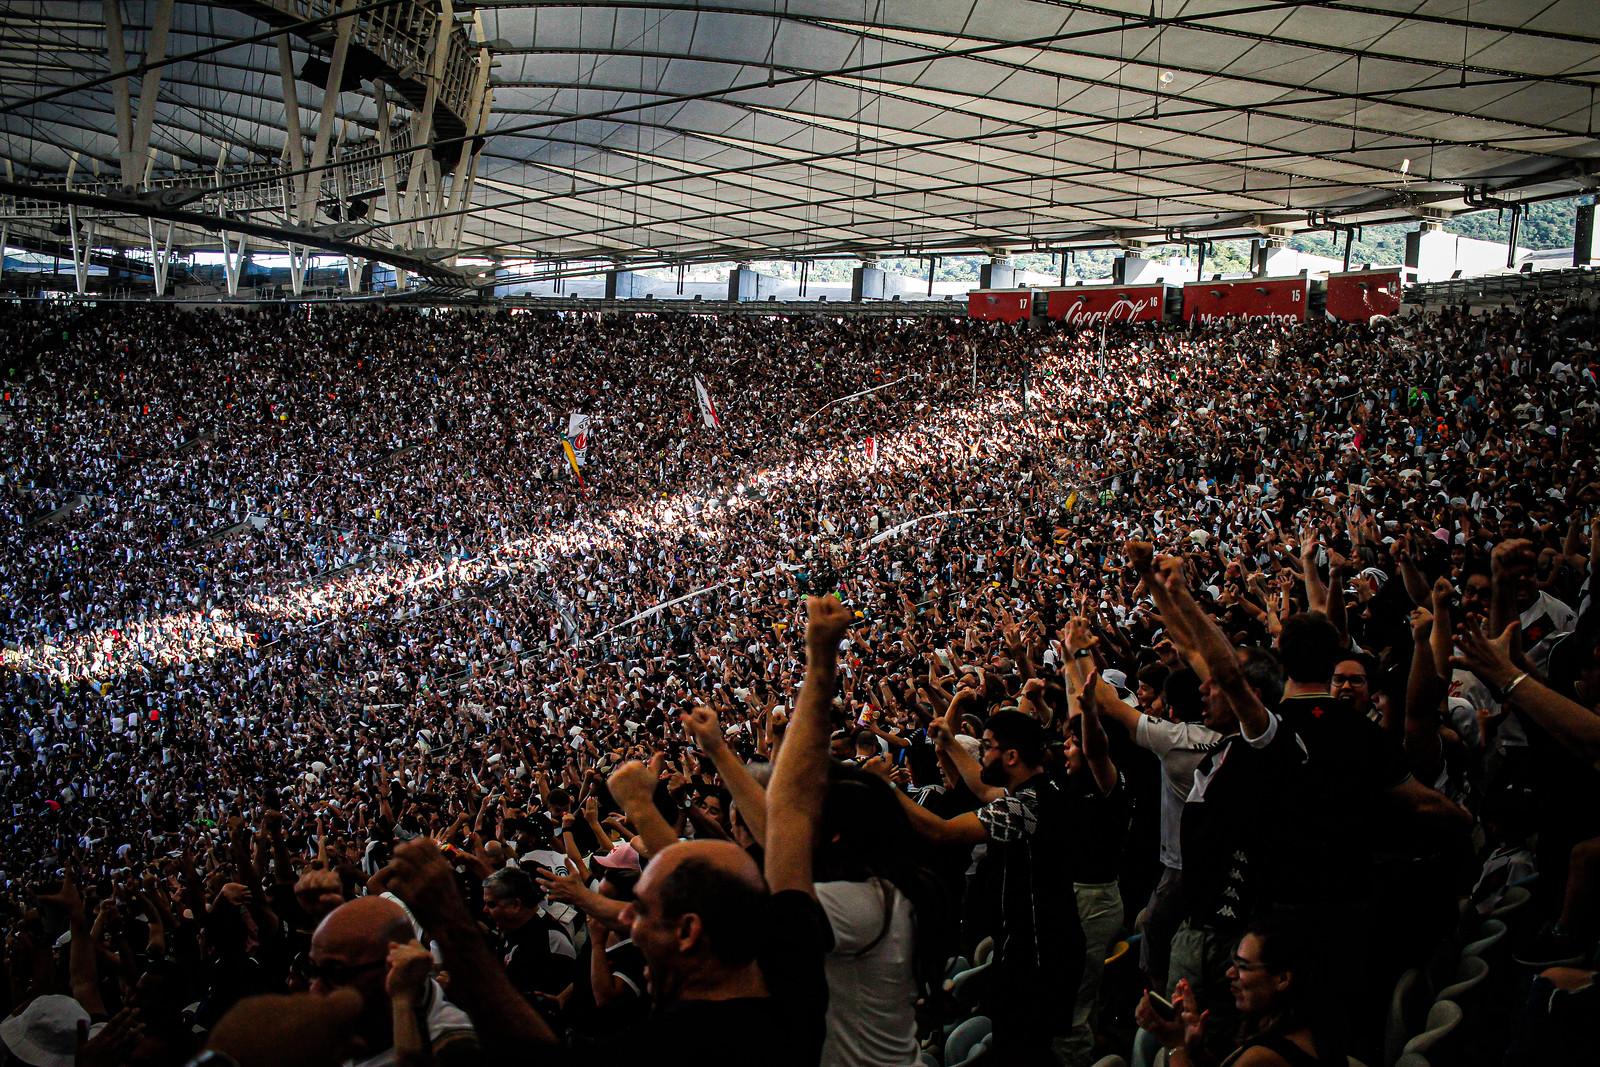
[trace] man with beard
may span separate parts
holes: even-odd
[[[987,789],[986,804],[977,810],[944,820],[900,795],[916,831],[935,842],[987,846],[969,902],[969,913],[989,918],[995,944],[994,977],[986,1010],[993,1022],[994,1049],[999,1061],[1011,1064],[1053,1064],[1052,1040],[1068,1036],[1073,1016],[1062,1006],[1074,1003],[1084,966],[1085,938],[1072,896],[1074,843],[1070,838],[1064,793],[1044,771],[1046,735],[1038,721],[1020,711],[1002,710],[987,718],[979,751],[979,783]],[[967,777],[972,760],[947,729],[938,729],[938,743]]]

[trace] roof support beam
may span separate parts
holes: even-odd
[[[116,123],[121,182],[126,187],[133,187],[138,159],[132,154],[133,124],[128,78],[122,77],[112,83],[114,116]],[[108,59],[111,72],[119,74],[126,72],[127,64],[123,27],[119,0],[102,0],[106,32]]]
[[[78,213],[75,206],[68,205],[69,228],[71,239],[72,262],[74,273],[77,293],[82,295],[88,292],[88,274],[93,244],[95,224],[93,219],[88,219],[80,234]]]
[[[136,164],[148,156],[162,72],[161,64],[166,58],[167,38],[171,25],[174,0],[156,0],[151,30],[145,48],[144,72],[141,76],[141,87],[131,144],[131,158]],[[124,182],[130,177],[125,173]],[[126,85],[125,79],[120,83]]]
[[[283,34],[277,40],[280,80],[285,119],[285,152],[291,169],[298,172],[305,169],[304,137],[300,119],[300,108],[296,75],[293,68],[293,56],[288,34]],[[296,212],[301,200],[301,190],[308,181],[305,175],[286,179]],[[291,222],[295,218],[286,210],[286,218]]]
[[[340,91],[352,34],[355,24],[355,18],[344,18],[339,23],[329,62],[329,67],[310,160],[310,172],[300,176],[299,197],[295,221],[302,226],[312,223],[321,183],[321,173],[326,166]],[[351,14],[355,6],[353,0],[341,0],[340,13]]]
[[[164,296],[172,258],[172,238],[173,226],[171,222],[165,223],[165,232],[164,241],[158,245],[156,238],[156,220],[146,218],[152,259],[152,273],[157,296]]]
[[[192,203],[191,190],[178,190],[180,197],[168,196],[169,189],[156,194],[109,196],[52,186],[41,186],[9,180],[0,181],[0,194],[95,209],[108,215],[167,220],[183,227],[214,233],[227,231],[281,244],[296,243],[341,255],[351,254],[396,265],[446,284],[460,284],[460,273],[432,262],[376,246],[360,244],[353,239],[374,229],[368,225],[350,225],[315,228],[290,227],[238,218],[222,219],[212,213],[189,210],[183,205]]]
[[[263,32],[222,42],[173,57],[156,61],[147,59],[138,66],[123,72],[97,77],[72,85],[64,86],[16,101],[0,104],[0,114],[6,114],[41,103],[117,81],[135,75],[139,76],[175,64],[202,58],[238,47],[269,41],[286,32],[296,33],[330,22],[346,20],[355,15],[394,5],[401,0],[373,0],[357,7],[332,14],[306,19],[287,26],[273,28]]]

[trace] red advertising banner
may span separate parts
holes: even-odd
[[[1034,290],[980,290],[970,290],[968,298],[968,314],[970,318],[993,321],[1014,322],[1027,320],[1031,317],[1034,297]]]
[[[1347,322],[1366,322],[1377,315],[1392,316],[1399,312],[1401,305],[1402,284],[1401,268],[1332,273],[1328,276],[1326,313],[1329,317]]]
[[[1183,319],[1188,322],[1198,317],[1202,322],[1226,318],[1268,318],[1302,323],[1306,318],[1309,293],[1309,280],[1304,274],[1288,278],[1258,278],[1229,281],[1190,283],[1184,286]]]
[[[1167,286],[1156,284],[1129,286],[1078,286],[1048,290],[1046,315],[1050,318],[1063,320],[1067,325],[1086,326],[1109,322],[1157,321],[1162,320],[1167,291]]]

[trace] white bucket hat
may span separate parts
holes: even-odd
[[[89,1020],[88,1014],[74,998],[62,994],[36,997],[23,1012],[0,1023],[0,1039],[13,1058],[33,1067],[74,1067],[78,1038],[78,1024]]]

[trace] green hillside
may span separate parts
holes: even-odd
[[[1593,199],[1587,196],[1532,204],[1522,224],[1518,245],[1536,250],[1572,247],[1576,207]],[[1398,265],[1404,260],[1405,235],[1418,227],[1417,222],[1364,227],[1352,251],[1351,264]],[[1456,217],[1445,223],[1445,231],[1480,240],[1504,242],[1509,235],[1510,216],[1493,209]],[[1207,256],[1205,273],[1236,273],[1250,269],[1249,240],[1218,242]],[[1117,250],[1102,249],[1075,253],[1067,262],[1066,279],[1108,278]],[[1344,255],[1344,235],[1327,232],[1310,232],[1290,238],[1289,245],[1297,250],[1337,259]],[[935,280],[977,282],[985,256],[942,256],[935,272]],[[809,277],[816,282],[848,282],[858,261],[841,259],[813,261]],[[1060,258],[1046,252],[1013,255],[1012,263],[1017,269],[1058,276],[1061,269]],[[888,272],[915,278],[927,278],[928,261],[916,258],[885,258],[878,264]],[[790,279],[798,278],[798,265],[788,261],[765,261],[755,265],[762,273]],[[1159,259],[1186,254],[1181,246],[1151,248],[1143,254]]]

